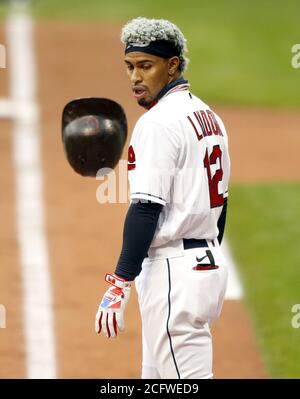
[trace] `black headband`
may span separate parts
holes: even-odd
[[[125,49],[125,54],[132,52],[141,52],[151,54],[159,57],[166,58],[170,58],[174,56],[179,56],[180,52],[172,42],[165,40],[155,40],[157,41],[152,41],[148,44],[134,43],[128,43]]]

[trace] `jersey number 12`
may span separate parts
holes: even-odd
[[[221,149],[219,145],[215,145],[210,155],[208,153],[208,149],[206,149],[204,160],[204,165],[207,171],[208,182],[209,186],[210,200],[210,204],[211,208],[222,206],[224,202],[223,194],[219,194],[218,189],[218,183],[222,180],[223,176],[222,163],[222,153]],[[219,160],[219,167],[212,178],[211,165],[217,164],[217,160]]]

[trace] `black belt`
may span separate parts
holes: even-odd
[[[189,249],[203,247],[208,247],[208,244],[206,240],[204,239],[183,239],[183,245],[184,249]]]
[[[208,247],[208,245],[207,240],[203,239],[183,239],[183,245],[184,249],[190,249],[202,247]],[[148,257],[148,254],[145,256]],[[213,245],[214,247],[214,242]]]

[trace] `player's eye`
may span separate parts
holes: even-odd
[[[134,69],[132,65],[127,64],[127,70],[129,71],[133,71],[133,69]]]
[[[148,70],[153,66],[150,64],[143,64],[142,67],[143,70]]]

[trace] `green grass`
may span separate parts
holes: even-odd
[[[228,219],[227,226],[227,234],[230,240],[234,256],[237,262],[246,292],[246,304],[254,322],[259,344],[271,376],[277,378],[300,378],[300,328],[296,329],[292,328],[291,321],[294,315],[291,311],[293,304],[300,304],[300,184],[273,184],[271,185],[235,185],[231,187]]]
[[[183,2],[178,0],[152,0],[147,2],[138,0],[114,0],[110,1],[98,0],[33,0],[33,14],[38,18],[86,21],[106,21],[121,24],[129,19],[140,15],[159,18],[167,18],[179,25],[187,37],[191,62],[186,76],[190,79],[193,91],[207,102],[238,105],[282,107],[292,108],[300,106],[299,88],[300,84],[300,69],[294,69],[291,65],[292,54],[291,49],[292,45],[300,42],[299,24],[300,6],[299,0],[253,0],[249,2],[237,0],[219,0],[211,1],[187,0]],[[0,5],[0,16],[3,11]]]
[[[4,17],[6,16],[7,12],[7,7],[5,3],[1,2],[0,3],[0,22],[2,22]]]

